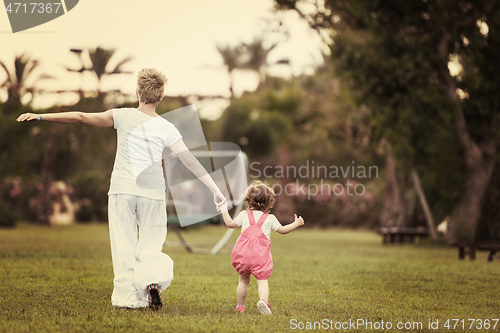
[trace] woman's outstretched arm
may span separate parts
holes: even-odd
[[[40,122],[45,121],[61,123],[75,124],[86,125],[90,125],[100,127],[112,127],[114,124],[113,114],[112,110],[108,110],[108,111],[93,113],[80,112],[76,111],[55,113],[48,113],[42,114],[28,113],[22,114],[17,118],[17,122],[39,121]]]
[[[169,147],[172,151],[192,173],[206,185],[211,191],[214,195],[214,201],[217,208],[227,201],[220,190],[211,177],[205,169],[201,164],[192,154],[188,149],[182,139],[180,139],[170,146]]]

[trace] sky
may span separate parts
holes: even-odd
[[[290,66],[274,65],[268,69],[273,74],[287,76],[311,72],[313,65],[321,63],[321,51],[325,48],[319,36],[293,12],[273,13],[273,0],[145,0],[137,1],[109,0],[81,0],[72,10],[50,22],[18,33],[12,33],[6,11],[0,11],[0,60],[8,66],[12,66],[15,56],[24,53],[40,61],[40,66],[33,78],[43,73],[52,75],[55,79],[39,81],[38,87],[49,90],[76,90],[82,87],[86,90],[96,90],[98,80],[89,73],[83,76],[66,71],[66,67],[78,69],[81,61],[70,49],[87,49],[99,46],[107,49],[114,48],[116,52],[110,62],[110,68],[126,57],[133,57],[123,68],[133,74],[103,77],[102,90],[118,89],[130,94],[135,93],[136,73],[142,68],[153,67],[163,71],[169,80],[166,89],[166,95],[189,94],[218,95],[229,96],[229,81],[216,45],[234,45],[240,42],[249,42],[266,28],[265,19],[280,19],[289,32],[289,39],[283,33],[269,33],[264,36],[267,43],[279,42],[278,46],[269,54],[269,64],[285,58],[290,60]],[[238,96],[242,91],[256,89],[258,75],[247,72],[240,72],[235,75],[235,91]],[[33,105],[40,107],[76,102],[76,95],[39,96]],[[228,102],[219,100],[198,105],[200,116],[215,119]],[[5,73],[0,70],[0,82],[4,81]],[[83,53],[83,59],[88,64],[88,54]],[[0,98],[4,101],[5,93]]]

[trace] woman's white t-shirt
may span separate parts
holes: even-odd
[[[265,234],[268,239],[270,239],[271,229],[275,231],[282,226],[275,216],[273,214],[269,214],[261,228],[263,233]],[[248,218],[248,211],[241,211],[238,215],[234,220],[238,226],[241,226],[241,232],[242,232],[251,225]],[[254,217],[256,223],[264,213],[258,210],[252,210]]]
[[[146,197],[153,199],[165,199],[165,180],[163,175],[162,158],[163,150],[182,138],[181,134],[173,124],[160,116],[152,117],[134,108],[124,108],[122,109],[113,109],[114,127],[117,131],[117,151],[108,194],[127,194]]]

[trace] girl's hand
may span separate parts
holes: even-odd
[[[26,114],[22,114],[15,120],[18,122],[23,122],[37,120],[35,121],[40,121],[41,117],[39,114],[29,113],[24,113]]]
[[[228,210],[227,206],[227,202],[222,203],[220,206],[219,205],[216,209],[222,213],[227,212]]]
[[[220,207],[224,204],[226,204],[226,209],[225,209],[227,212],[227,208],[226,199],[223,194],[219,191],[214,193],[214,202],[218,211],[221,211]]]
[[[295,219],[294,223],[295,223],[299,226],[301,226],[305,224],[305,223],[302,217],[300,215],[298,218],[296,214],[294,214]]]

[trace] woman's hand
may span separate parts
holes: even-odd
[[[33,120],[40,121],[41,119],[41,115],[32,113],[23,113],[25,114],[21,114],[16,120],[18,122],[35,121]]]
[[[223,194],[219,191],[214,193],[214,202],[218,211],[222,211],[221,208],[221,206],[225,204],[226,205],[226,209],[225,209],[227,212],[227,201]]]
[[[221,206],[216,207],[217,211],[221,211],[219,212],[223,213],[228,211],[227,205],[227,202],[225,202],[220,205]]]

